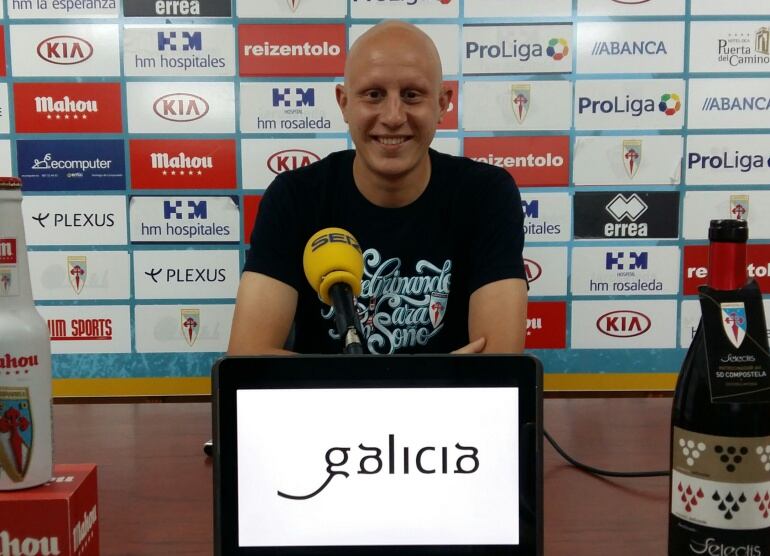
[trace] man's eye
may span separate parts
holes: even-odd
[[[409,91],[405,91],[402,95],[405,99],[410,100],[415,100],[419,99],[420,95],[417,91],[407,90]]]
[[[373,100],[377,100],[381,99],[383,95],[380,91],[372,90],[373,91],[368,91],[365,95],[367,99]]]

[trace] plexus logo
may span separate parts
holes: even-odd
[[[636,97],[627,93],[624,98],[616,95],[612,97],[597,99],[586,96],[579,97],[577,104],[579,114],[589,113],[594,114],[624,114],[636,117],[660,112],[668,116],[672,116],[678,113],[682,106],[681,97],[675,93],[664,93],[658,99],[647,97]]]

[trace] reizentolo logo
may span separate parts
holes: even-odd
[[[560,167],[564,165],[565,161],[563,157],[557,154],[548,152],[541,155],[531,153],[525,156],[498,156],[493,153],[480,157],[470,157],[475,161],[482,162],[502,168],[531,168],[554,167]]]
[[[247,44],[243,46],[243,56],[264,57],[277,57],[310,56],[316,57],[325,56],[339,56],[343,53],[341,46],[327,41],[320,43],[312,43],[306,42],[298,44],[273,44],[269,42],[265,42],[261,44]]]
[[[315,491],[308,493],[288,493],[278,490],[276,495],[293,500],[306,500],[314,497],[326,489],[335,477],[339,476],[346,479],[352,476],[371,476],[383,473],[391,475],[444,475],[453,474],[466,475],[476,473],[480,467],[479,450],[472,446],[463,446],[458,442],[453,446],[396,447],[395,434],[388,434],[387,447],[358,445],[354,456],[358,463],[357,468],[349,466],[351,447],[331,447],[326,452],[325,457],[327,477]]]
[[[763,556],[763,551],[761,546],[748,544],[737,546],[718,543],[715,538],[709,538],[702,542],[692,540],[689,547],[693,554],[711,556]]]
[[[61,554],[58,537],[42,537],[40,538],[28,537],[22,539],[12,537],[7,530],[0,531],[0,555],[5,556],[56,556]]]
[[[675,93],[664,93],[658,99],[652,98],[637,97],[627,94],[623,98],[617,95],[613,97],[596,99],[586,96],[578,97],[578,114],[590,113],[595,114],[628,114],[634,117],[660,112],[668,116],[672,116],[680,111],[682,106],[681,97]]]
[[[502,39],[496,44],[484,44],[474,41],[466,41],[466,59],[513,59],[520,62],[526,62],[533,58],[541,58],[546,56],[556,61],[564,59],[569,53],[569,44],[566,38],[555,37],[548,40],[545,44],[534,42],[520,42],[516,39],[508,41]]]

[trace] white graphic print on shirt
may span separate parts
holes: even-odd
[[[417,346],[425,346],[442,328],[450,287],[452,260],[446,259],[440,267],[423,259],[416,263],[413,275],[402,275],[402,261],[396,257],[384,260],[377,249],[368,249],[363,253],[364,263],[364,274],[361,294],[357,299],[357,306],[368,350],[371,354],[393,354],[399,350]],[[326,319],[333,319],[333,309],[325,307],[321,315]],[[332,338],[340,339],[334,327],[328,332]]]

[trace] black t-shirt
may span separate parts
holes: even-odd
[[[352,168],[355,151],[337,152],[312,165],[279,175],[266,191],[260,205],[244,270],[262,273],[288,284],[298,291],[294,350],[303,353],[340,353],[342,344],[335,330],[332,309],[321,302],[305,278],[302,263],[303,250],[310,236],[326,227],[340,227],[352,233],[362,248],[365,263],[361,295],[356,300],[365,336],[364,343],[370,353],[447,353],[468,343],[468,306],[470,294],[485,284],[507,278],[525,278],[522,254],[524,231],[520,195],[510,175],[500,168],[430,150],[432,168],[430,182],[421,196],[406,207],[384,208],[371,204],[355,187]]]

